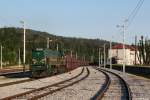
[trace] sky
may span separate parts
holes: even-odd
[[[100,39],[111,40],[115,42],[122,42],[122,36],[121,29],[117,28],[116,25],[121,25],[122,24],[124,19],[127,18],[136,6],[139,0],[0,0],[0,27],[5,27],[3,26],[12,27],[22,27],[20,20],[24,20],[26,23],[26,27],[31,29],[48,32],[49,33],[61,36],[74,37],[90,38],[95,39]],[[150,27],[149,29],[150,23],[150,12],[149,14],[150,8],[150,0],[145,0],[143,4],[129,28],[125,31],[126,43],[133,43],[136,34],[139,38],[141,34],[142,35],[147,36],[149,37],[150,33]]]

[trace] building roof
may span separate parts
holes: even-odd
[[[123,49],[123,44],[118,44],[113,46],[112,45],[112,49]],[[130,49],[131,51],[135,51],[137,49],[133,46],[127,45],[125,45],[125,49]]]

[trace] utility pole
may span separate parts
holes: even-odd
[[[72,56],[72,49],[71,52],[71,68],[73,64],[72,60],[73,62],[72,58],[73,54]]]
[[[58,42],[57,45],[57,52],[59,48]]]
[[[106,66],[106,55],[105,48],[106,44],[104,44],[104,69]]]
[[[123,74],[125,74],[125,24],[123,27]]]
[[[83,57],[83,62],[85,66],[85,54]]]
[[[77,52],[76,51],[76,61],[78,58]]]
[[[19,68],[21,64],[20,57],[20,47],[19,49]]]
[[[112,69],[112,41],[110,39],[110,69]]]
[[[47,39],[47,49],[49,49],[49,36]]]
[[[93,55],[91,55],[91,62],[93,62]]]
[[[136,62],[137,60],[137,36],[135,36],[135,65],[138,63]]]
[[[94,63],[95,57],[95,53],[94,55],[95,52],[93,47],[93,52],[92,59]]]
[[[101,52],[101,66],[103,62],[103,56]]]
[[[125,76],[125,59],[126,61],[125,54],[125,35],[126,23],[128,20],[129,19],[125,19],[123,25],[117,25],[117,27],[121,27],[123,30],[123,73]]]
[[[26,60],[25,62],[26,58],[26,42],[25,44],[26,39],[26,35],[25,34],[26,34],[25,23],[24,21],[20,21],[23,25],[24,32],[24,37],[23,50],[23,64],[24,68],[23,66],[23,72],[25,72],[25,66]]]
[[[3,48],[1,44],[1,69],[3,69],[3,67],[2,56],[3,55],[2,52],[3,54],[2,48]]]
[[[72,54],[72,49],[71,52],[71,59],[73,55]]]
[[[99,69],[100,67],[100,47],[99,49]]]

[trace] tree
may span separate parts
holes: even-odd
[[[26,63],[29,64],[32,58],[31,55],[32,50],[38,48],[46,48],[46,44],[47,42],[46,40],[48,36],[51,40],[58,40],[50,44],[50,48],[53,50],[56,50],[56,44],[60,45],[59,46],[59,51],[67,53],[68,51],[70,54],[70,50],[74,51],[73,52],[73,55],[78,54],[78,58],[82,58],[84,55],[86,58],[86,59],[90,60],[91,56],[94,55],[94,60],[97,60],[98,62],[98,48],[100,47],[102,48],[104,43],[107,44],[109,44],[109,42],[104,40],[94,39],[76,38],[65,37],[61,36],[57,36],[50,34],[46,32],[42,32],[29,29],[27,29],[26,32]],[[17,64],[18,60],[18,51],[20,48],[21,56],[21,62],[23,59],[23,30],[22,28],[6,27],[4,28],[0,28],[0,45],[1,43],[4,47],[4,53],[3,58],[4,56],[4,62],[8,62],[12,65],[13,64]]]
[[[139,54],[138,58],[141,64],[143,63],[145,65],[149,65],[150,63],[150,39],[149,41],[146,37],[145,40],[143,36],[141,36],[141,40],[140,38],[138,45]]]

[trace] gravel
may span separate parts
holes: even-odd
[[[119,79],[121,78],[119,78],[115,75],[111,73],[107,73],[109,72],[106,73],[109,75],[111,81],[110,85],[108,89],[104,94],[104,98],[103,96],[102,100],[126,100],[127,96],[127,93],[126,95],[127,91],[124,84],[123,84],[122,80]]]
[[[18,84],[10,85],[11,86],[0,87],[0,99],[10,96],[20,93],[26,92],[27,91],[32,90],[36,88],[38,88],[49,85],[65,80],[74,76],[75,76],[81,72],[82,68],[83,67],[80,67],[76,69],[72,71],[71,70],[71,74],[70,72],[61,74],[59,75],[54,76],[40,79],[28,82],[26,82]]]
[[[8,78],[4,76],[0,76],[0,84],[3,84],[13,82],[24,80],[31,79],[26,77],[27,78]]]
[[[96,70],[91,67],[88,67],[90,71],[90,73],[89,77],[88,77],[84,80],[83,80],[80,82],[64,89],[62,89],[62,90],[49,95],[43,98],[40,99],[43,100],[88,100],[96,94],[99,89],[101,89],[101,88],[105,81],[105,75],[102,73]]]
[[[123,74],[123,73],[119,71],[115,70],[110,70],[113,72],[118,74],[125,79],[125,80],[128,84],[131,90],[132,94],[132,100],[150,100],[150,79],[145,78],[140,76],[138,76],[131,74],[126,73],[124,77]]]

